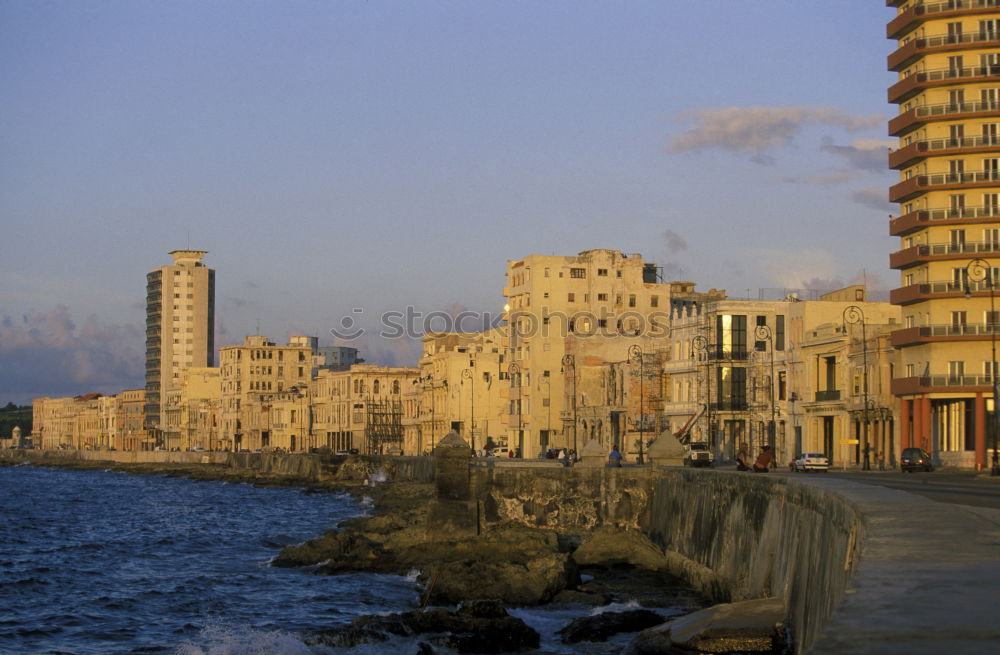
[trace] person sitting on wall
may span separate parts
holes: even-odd
[[[770,466],[773,460],[773,454],[769,446],[764,445],[762,448],[761,452],[753,466],[753,472],[768,472]]]
[[[748,454],[745,447],[741,447],[738,453],[736,458],[737,466],[737,470],[742,471],[746,471],[750,470],[748,462]]]
[[[608,458],[608,467],[622,467],[622,454],[620,453],[618,445],[614,444],[611,452]]]

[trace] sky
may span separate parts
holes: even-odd
[[[324,344],[346,315],[368,331],[356,344],[370,363],[414,366],[419,350],[412,340],[378,338],[379,315],[387,311],[499,311],[507,261],[533,253],[568,255],[599,247],[637,253],[663,267],[665,279],[695,280],[698,289],[726,288],[731,296],[756,296],[760,287],[829,289],[865,281],[877,299],[895,284],[887,254],[899,246],[888,236],[887,188],[897,177],[886,168],[888,88],[886,24],[893,10],[871,0],[648,1],[166,0],[0,0],[0,320],[0,403],[142,387],[145,272],[170,262],[169,250],[207,249],[205,262],[217,270],[217,346],[237,343],[258,332],[283,343],[289,334],[318,335]]]

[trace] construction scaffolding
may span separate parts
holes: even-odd
[[[369,397],[366,402],[365,440],[368,454],[383,454],[392,451],[401,451],[403,445],[402,402],[397,400],[376,400]]]

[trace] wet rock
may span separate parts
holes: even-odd
[[[623,566],[632,566],[655,571],[667,568],[667,562],[663,551],[638,530],[621,530],[609,527],[600,527],[583,536],[580,545],[573,554],[574,561],[581,567],[594,566],[606,567]]]
[[[783,600],[779,598],[752,600],[716,605],[641,632],[624,651],[622,655],[692,655],[700,653],[739,653],[758,652],[779,654],[788,652],[787,635],[784,628],[786,613]]]
[[[576,619],[557,632],[563,643],[576,643],[582,641],[605,641],[611,636],[624,632],[637,632],[660,624],[665,620],[662,615],[647,609],[637,609],[620,612],[606,612]]]
[[[612,600],[607,594],[568,589],[556,594],[551,601],[551,603],[560,604],[580,604],[594,606],[599,606],[607,604]]]
[[[502,653],[539,647],[539,634],[522,621],[508,615],[502,604],[494,600],[478,600],[465,603],[456,611],[440,609],[409,612],[384,616],[361,616],[349,626],[328,631],[312,633],[304,638],[307,645],[317,645],[338,648],[348,648],[367,643],[378,643],[393,637],[422,637],[420,652],[433,652],[433,646],[448,648],[461,653]]]

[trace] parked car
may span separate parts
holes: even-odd
[[[826,472],[829,468],[829,459],[824,453],[800,453],[793,461],[792,466],[793,470],[797,472],[820,471]]]
[[[903,450],[900,459],[901,472],[907,472],[920,471],[929,472],[933,471],[933,468],[930,454],[920,448],[912,447]]]
[[[694,442],[686,445],[683,460],[685,466],[699,467],[706,466],[711,467],[714,463],[714,456],[708,444],[701,442]]]

